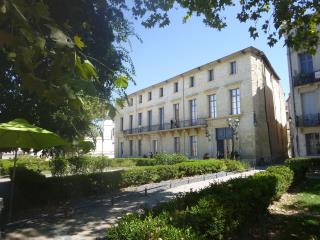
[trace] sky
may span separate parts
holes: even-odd
[[[134,37],[130,38],[131,48],[128,48],[132,60],[135,67],[136,73],[134,77],[136,85],[130,83],[127,92],[128,94],[151,85],[168,79],[193,68],[217,59],[247,47],[253,46],[263,51],[280,77],[281,84],[287,96],[289,91],[288,70],[286,50],[283,40],[279,41],[276,45],[270,48],[267,43],[266,35],[261,36],[255,40],[250,37],[248,30],[250,24],[240,23],[235,17],[238,9],[236,7],[229,9],[226,13],[228,26],[224,29],[220,31],[207,27],[202,21],[201,17],[194,16],[184,24],[182,20],[185,12],[182,9],[172,10],[170,17],[171,22],[169,26],[162,28],[156,27],[149,29],[143,27],[140,22],[129,18],[134,24],[135,31],[143,41],[141,42]]]

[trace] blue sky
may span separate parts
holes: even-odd
[[[283,40],[277,43],[274,47],[270,48],[267,44],[266,36],[262,35],[259,39],[254,40],[249,36],[248,29],[249,24],[240,23],[235,17],[237,8],[230,8],[226,14],[228,26],[220,32],[216,30],[205,26],[201,17],[193,16],[186,24],[182,23],[182,18],[184,15],[184,10],[173,10],[170,15],[171,24],[164,28],[155,27],[150,29],[146,29],[137,21],[132,20],[136,32],[142,39],[142,43],[135,38],[131,38],[131,44],[130,55],[133,61],[135,67],[136,73],[135,77],[136,85],[130,84],[126,93],[130,93],[167,79],[188,70],[249,46],[253,46],[265,52],[271,63],[281,79],[281,84],[287,95],[289,91],[288,72],[286,50],[284,46]]]

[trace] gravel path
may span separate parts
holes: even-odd
[[[215,174],[210,174],[155,183],[123,189],[121,193],[114,196],[104,195],[92,198],[88,198],[72,203],[72,206],[67,209],[45,209],[43,214],[33,214],[33,217],[16,222],[7,228],[6,239],[33,239],[37,240],[56,239],[66,240],[77,239],[95,239],[104,236],[107,228],[111,227],[124,213],[138,211],[145,207],[152,207],[160,202],[167,201],[172,198],[178,193],[191,191],[197,191],[210,185],[211,183],[228,181],[233,178],[245,177],[253,174],[261,170],[252,170],[241,173],[228,173],[222,172]]]

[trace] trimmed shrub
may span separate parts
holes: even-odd
[[[88,173],[90,162],[86,158],[80,157],[72,157],[68,159],[68,171],[73,175],[80,174],[84,174]]]
[[[57,157],[58,158],[51,159],[49,163],[49,165],[50,171],[53,176],[57,176],[61,177],[62,176],[67,175],[68,165],[68,163],[66,159],[65,158]]]
[[[153,240],[167,239],[174,240],[194,240],[199,239],[192,233],[187,229],[179,229],[167,223],[171,220],[169,218],[165,213],[159,216],[154,218],[152,216],[148,216],[141,220],[138,215],[134,214],[130,214],[123,217],[119,224],[117,228],[114,228],[108,231],[108,240],[140,240],[144,239]]]
[[[17,160],[17,166],[24,167],[31,169],[35,171],[42,171],[49,170],[49,161],[46,160],[38,157],[36,156],[31,156],[27,155],[25,156],[19,156],[19,158]],[[13,167],[13,159],[0,159],[0,175],[9,175],[10,171],[10,168]]]
[[[285,160],[285,165],[291,169],[294,173],[294,182],[297,183],[305,179],[306,173],[309,169],[316,168],[320,168],[320,158],[312,158],[302,157],[300,158],[293,158]]]
[[[69,176],[62,176],[64,171],[64,159],[55,159],[54,161],[56,169],[56,177],[45,178],[42,174],[38,174],[40,178],[36,181],[26,178],[22,181],[16,182],[20,189],[32,189],[42,188],[42,185],[47,187],[41,193],[45,201],[41,202],[54,202],[63,201],[69,199],[101,194],[105,193],[118,191],[121,188],[135,185],[139,185],[166,180],[184,177],[185,176],[192,176],[198,174],[218,172],[224,170],[228,170],[223,160],[202,160],[186,162],[173,165],[161,165],[155,166],[137,167],[132,169],[119,171],[84,174],[80,174]],[[20,196],[27,196],[28,201],[27,205],[34,206],[37,202],[33,200],[39,196],[31,191],[24,191]],[[19,202],[25,201],[26,197],[20,197]],[[57,169],[63,169],[60,171]]]
[[[260,215],[265,213],[270,203],[276,199],[288,189],[293,177],[293,172],[285,166],[269,167],[267,171],[245,178],[234,179],[228,182],[217,185],[213,185],[198,192],[187,193],[168,202],[158,206],[143,216],[138,217],[134,217],[134,220],[127,218],[120,220],[119,224],[107,233],[107,238],[114,239],[125,239],[113,234],[128,231],[130,226],[139,226],[139,231],[127,232],[127,234],[136,233],[127,238],[132,240],[147,239],[142,237],[150,235],[150,231],[147,223],[155,221],[161,216],[163,212],[166,212],[166,218],[165,225],[168,230],[171,227],[182,231],[186,229],[197,239],[231,239],[237,231],[244,226],[256,220]]]
[[[170,165],[186,161],[188,161],[188,158],[184,155],[180,153],[168,153],[162,152],[164,153],[157,153],[154,157],[155,161],[155,165]]]

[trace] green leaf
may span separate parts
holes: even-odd
[[[120,76],[116,79],[114,83],[117,88],[119,88],[126,89],[128,86],[129,80],[127,76],[123,75]]]
[[[51,31],[50,38],[58,45],[64,47],[64,46],[66,47],[73,48],[74,46],[74,45],[71,39],[59,29],[55,27],[48,25],[47,26]]]
[[[85,70],[88,73],[91,78],[91,76],[95,78],[99,77],[97,75],[97,74],[96,70],[94,66],[90,61],[86,59],[87,60],[84,60],[83,66]]]
[[[74,42],[76,46],[80,49],[83,49],[85,46],[84,42],[82,41],[80,37],[76,35],[75,37],[74,35]]]

